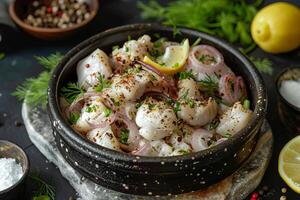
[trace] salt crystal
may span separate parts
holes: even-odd
[[[296,80],[285,80],[281,82],[280,93],[289,103],[295,106],[300,108],[300,79]]]
[[[4,190],[12,186],[20,180],[23,175],[23,171],[21,165],[17,163],[15,159],[11,158],[0,158],[0,191]]]

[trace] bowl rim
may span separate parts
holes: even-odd
[[[0,195],[2,195],[9,192],[18,186],[27,176],[29,172],[30,167],[30,163],[27,155],[23,149],[21,147],[14,143],[7,140],[0,140],[0,142],[8,144],[12,146],[20,152],[24,156],[25,160],[25,169],[22,176],[16,183],[9,187],[4,190],[0,191]]]
[[[240,60],[246,67],[250,74],[251,74],[256,86],[257,98],[255,109],[253,113],[253,117],[246,127],[225,141],[213,147],[197,152],[190,153],[185,155],[165,157],[156,157],[138,156],[112,150],[93,143],[74,131],[69,124],[67,124],[60,112],[57,94],[57,82],[60,77],[66,63],[82,49],[88,46],[92,42],[108,35],[123,32],[130,31],[138,29],[143,30],[168,32],[173,30],[173,28],[156,23],[140,23],[138,24],[131,24],[112,28],[97,34],[85,40],[70,50],[63,58],[54,71],[49,82],[48,93],[48,108],[50,116],[52,116],[52,123],[54,127],[58,127],[60,136],[70,144],[72,144],[72,148],[74,148],[87,156],[92,157],[96,160],[105,159],[110,162],[112,156],[114,161],[118,160],[125,162],[131,161],[135,162],[150,163],[164,162],[165,164],[181,161],[195,160],[199,157],[203,157],[207,155],[212,155],[221,151],[223,152],[228,150],[229,145],[233,149],[237,149],[240,141],[244,141],[250,136],[249,132],[254,129],[257,124],[262,121],[265,117],[267,105],[267,96],[265,87],[261,75],[250,60],[229,43],[221,39],[194,29],[180,27],[176,27],[179,31],[188,35],[203,37],[207,40],[220,46],[228,51]],[[212,162],[212,160],[208,160],[207,162]],[[113,165],[117,165],[115,161]]]
[[[85,20],[78,24],[76,24],[66,28],[45,28],[35,27],[27,24],[21,19],[20,18],[15,11],[16,0],[12,0],[9,4],[9,14],[13,21],[23,29],[28,30],[29,30],[32,32],[51,33],[58,33],[67,32],[75,30],[84,26],[93,20],[96,16],[99,10],[99,4],[98,0],[91,0],[94,4],[92,11],[91,9],[91,14],[89,18]]]
[[[280,98],[280,100],[284,102],[284,104],[288,106],[294,110],[300,113],[300,107],[298,107],[294,105],[287,101],[287,99],[283,97],[280,91],[281,80],[280,80],[282,76],[288,72],[288,71],[292,70],[296,70],[300,71],[300,66],[296,67],[298,66],[292,66],[294,67],[289,67],[284,69],[280,71],[275,80],[276,88],[276,92]]]

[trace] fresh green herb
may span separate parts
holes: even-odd
[[[195,78],[191,71],[182,71],[184,72],[179,72],[177,75],[179,79],[179,80],[190,79],[195,79]]]
[[[187,101],[190,108],[194,108],[195,104],[195,102],[193,100],[189,99]]]
[[[115,106],[120,106],[120,101],[117,99],[115,99],[111,98],[111,99]]]
[[[189,151],[187,150],[181,149],[177,152],[183,155],[189,154]]]
[[[85,111],[89,113],[94,112],[96,112],[98,108],[98,106],[96,105],[89,105],[91,106],[87,106]]]
[[[138,102],[137,104],[136,102],[135,108],[138,109],[142,104],[142,102]]]
[[[142,10],[141,14],[142,18],[159,20],[166,24],[174,27],[179,26],[184,26],[202,31],[214,35],[216,35],[225,39],[232,43],[240,44],[246,48],[253,43],[250,32],[250,25],[256,13],[261,2],[261,0],[257,0],[248,4],[243,1],[221,0],[193,0],[189,1],[185,0],[180,0],[170,1],[166,7],[161,5],[154,0],[151,0],[146,3],[138,2],[138,7]]]
[[[231,133],[227,132],[223,135],[223,137],[228,138],[229,138],[233,135]]]
[[[272,75],[273,71],[272,64],[271,60],[267,58],[261,58],[263,59],[257,58],[250,56],[249,58],[260,72],[263,73],[270,75]]]
[[[104,88],[107,88],[111,86],[111,83],[107,80],[105,79],[104,75],[100,74],[98,78],[98,83],[99,81],[98,85],[93,89],[97,92],[102,92]]]
[[[2,52],[0,54],[0,61],[4,59],[5,58],[5,54],[6,53]]]
[[[129,42],[131,40],[132,40],[131,34],[130,36],[129,34],[127,38]]]
[[[205,78],[203,79],[198,82],[200,91],[206,96],[209,97],[213,97],[217,103],[221,103],[222,102],[222,98],[219,95],[218,88],[218,80],[217,75],[212,75],[210,76],[206,74]]]
[[[174,108],[173,109],[176,114],[177,112],[181,111],[180,104],[178,101],[175,101]]]
[[[129,49],[126,45],[125,48],[125,52],[129,52]]]
[[[39,195],[41,196],[37,196],[33,197],[33,200],[51,200],[49,196],[45,195]]]
[[[30,178],[37,183],[38,187],[38,189],[35,193],[33,199],[34,200],[55,200],[55,188],[49,184],[47,183],[43,180],[37,175],[30,175]]]
[[[246,98],[243,102],[243,107],[246,109],[250,109],[250,101],[247,99]]]
[[[38,63],[42,65],[46,70],[39,74],[38,77],[34,78],[29,78],[24,81],[21,85],[17,86],[16,91],[11,94],[16,97],[17,97],[17,99],[21,101],[25,100],[26,103],[31,106],[36,106],[41,105],[44,110],[46,108],[47,100],[47,95],[48,83],[51,77],[52,72],[61,60],[62,56],[60,53],[56,53],[46,57],[36,57]]]
[[[209,124],[208,129],[209,131],[214,130],[216,129],[219,124],[219,121],[218,120],[214,120]]]
[[[174,68],[175,68],[179,67],[179,63],[175,63],[173,67]]]
[[[155,106],[155,104],[149,103],[148,106],[149,110],[153,110]]]
[[[192,47],[194,47],[198,45],[201,41],[202,39],[199,37],[192,45]]]
[[[184,94],[177,99],[179,100],[186,100],[189,93],[189,89],[185,90]]]
[[[127,144],[129,136],[129,130],[127,129],[122,129],[121,131],[120,138],[120,142],[123,144]]]
[[[113,51],[117,49],[119,49],[119,45],[116,45],[112,47]]]
[[[106,117],[110,116],[110,115],[112,112],[112,110],[108,108],[105,108],[104,111],[104,116]]]
[[[69,118],[69,122],[72,124],[76,124],[76,123],[80,117],[80,114],[75,112],[71,112]]]
[[[173,24],[173,38],[174,38],[178,35],[182,35],[181,31],[179,30],[175,24]]]
[[[67,102],[71,104],[73,101],[84,93],[84,89],[77,84],[79,83],[68,83],[66,86],[61,89],[61,95],[65,98]]]
[[[215,94],[218,90],[218,82],[214,76],[210,76],[206,74],[205,78],[199,81],[200,90],[203,92],[207,93],[209,97],[210,96],[214,96]]]
[[[216,63],[216,61],[215,57],[210,55],[204,54],[205,55],[201,55],[199,58],[199,61],[205,64]]]

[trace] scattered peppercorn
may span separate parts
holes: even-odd
[[[286,193],[287,191],[287,190],[284,186],[281,190],[282,193]]]
[[[24,21],[28,24],[35,27],[48,28],[67,28],[80,23],[86,20],[90,17],[90,10],[89,6],[86,2],[79,0],[59,0],[41,1],[35,0],[30,3],[28,7]]]

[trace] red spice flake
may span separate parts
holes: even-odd
[[[47,9],[47,13],[52,13],[53,11],[52,7],[50,5]]]

